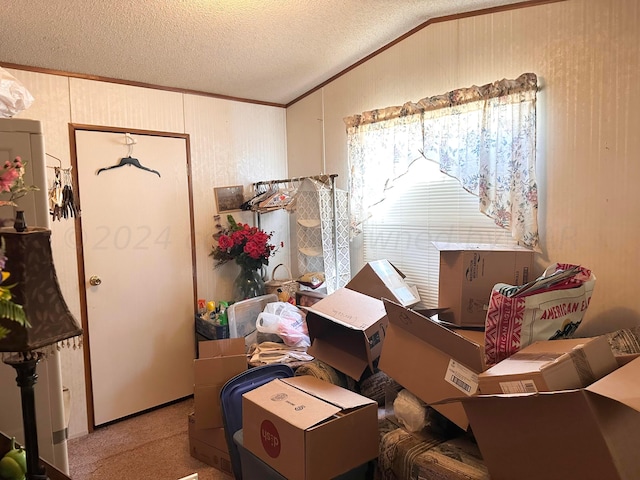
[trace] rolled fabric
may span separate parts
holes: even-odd
[[[425,405],[416,397],[406,389],[401,389],[393,403],[394,411],[396,417],[400,424],[409,432],[415,432],[419,431],[427,425],[427,410]]]
[[[295,376],[310,375],[336,385],[340,386],[344,388],[348,388],[348,384],[345,375],[335,369],[322,361],[316,359],[298,367],[295,372]]]

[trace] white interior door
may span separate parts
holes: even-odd
[[[147,135],[85,130],[75,130],[75,138],[82,228],[87,315],[94,421],[96,426],[190,395],[193,391],[194,328],[193,323],[193,271],[190,211],[187,170],[187,143],[185,138]],[[99,169],[115,165],[128,156],[137,159],[142,166],[153,171],[126,165],[97,173]],[[91,277],[99,279],[99,285],[91,285]],[[127,147],[128,138],[136,143]]]

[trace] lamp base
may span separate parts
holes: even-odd
[[[26,480],[48,480],[43,464],[40,462],[38,445],[34,387],[37,381],[38,376],[36,372],[37,365],[44,355],[35,351],[35,353],[21,354],[8,357],[3,359],[3,362],[13,367],[17,373],[16,382],[21,391],[22,410],[27,466]]]

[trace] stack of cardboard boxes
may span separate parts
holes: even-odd
[[[243,395],[243,448],[289,480],[322,480],[339,476],[343,479],[362,478],[369,461],[377,458],[379,441],[377,402],[354,392],[311,376],[298,376],[291,378],[274,380]],[[385,261],[368,264],[347,286],[323,298],[308,309],[306,319],[313,345],[307,350],[310,354],[357,380],[368,370],[374,370],[374,362],[381,354],[387,321],[384,305],[380,299],[360,293],[358,289],[375,288],[378,295],[413,304],[418,301],[416,292],[405,284],[400,273]]]
[[[204,341],[199,342],[199,358],[194,361],[194,412],[189,415],[188,422],[189,444],[190,452],[193,457],[226,473],[232,475],[231,463],[224,430],[220,402],[220,391],[228,380],[247,369],[247,362],[244,337],[228,339]]]
[[[634,451],[640,428],[640,360],[626,360],[621,368],[604,337],[537,342],[489,369],[485,362],[483,324],[492,287],[498,283],[521,284],[533,279],[533,252],[523,249],[502,249],[473,245],[441,245],[439,310],[419,312],[410,308],[420,301],[416,290],[405,283],[403,274],[386,261],[370,262],[347,285],[307,308],[307,324],[312,344],[308,353],[357,381],[377,368],[464,430],[472,430],[492,479],[640,479],[640,456]],[[244,395],[244,446],[261,460],[292,479],[325,478],[376,456],[378,439],[375,403],[357,394],[308,376],[275,381]],[[210,380],[196,388],[196,396],[215,387]],[[356,445],[362,445],[352,462],[339,452],[353,452]],[[192,435],[193,442],[209,445],[196,433]],[[201,419],[196,405],[194,429]],[[205,351],[208,358],[221,358]],[[205,428],[217,428],[208,421]],[[318,452],[331,452],[322,458]]]
[[[403,386],[462,428],[472,430],[492,479],[640,479],[640,460],[635,447],[640,429],[640,359],[616,359],[605,336],[536,342],[524,348],[517,354],[489,368],[485,365],[483,331],[472,327],[482,325],[491,288],[496,283],[521,284],[532,279],[533,253],[519,250],[509,251],[450,245],[441,247],[440,284],[440,307],[451,306],[447,315],[425,316],[395,301],[384,299],[388,325],[378,367]]]
[[[545,479],[627,479],[640,478],[640,463],[635,446],[640,425],[640,389],[638,380],[640,371],[640,358],[620,368],[606,337],[544,341],[533,343],[479,375],[480,394],[466,398],[463,403],[485,462],[493,478]]]
[[[408,299],[400,271],[390,283],[375,265],[368,264],[347,287],[314,304],[307,315],[313,352],[317,358],[356,379],[374,365],[461,428],[473,432],[492,478],[501,479],[635,479],[640,478],[640,459],[634,447],[640,428],[640,359],[628,361],[621,368],[604,337],[538,342],[521,350],[520,354],[489,369],[485,363],[483,326],[492,287],[498,283],[520,285],[533,279],[533,252],[523,249],[503,249],[480,245],[440,244],[440,294],[437,315],[411,309],[413,299]]]
[[[374,371],[374,362],[380,357],[388,324],[387,313],[381,298],[390,298],[406,306],[415,305],[420,299],[415,287],[409,286],[404,280],[404,275],[385,259],[368,263],[347,285],[307,308],[306,320],[312,345],[308,350],[310,354],[357,381],[361,378],[364,373]]]

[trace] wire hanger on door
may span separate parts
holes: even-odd
[[[131,166],[157,174],[159,177],[161,176],[159,172],[155,170],[149,168],[142,165],[137,158],[132,157],[133,146],[136,142],[129,133],[125,133],[125,141],[129,149],[127,157],[123,157],[118,164],[112,166],[100,168],[96,173],[97,176],[103,171],[121,167],[127,165]]]

